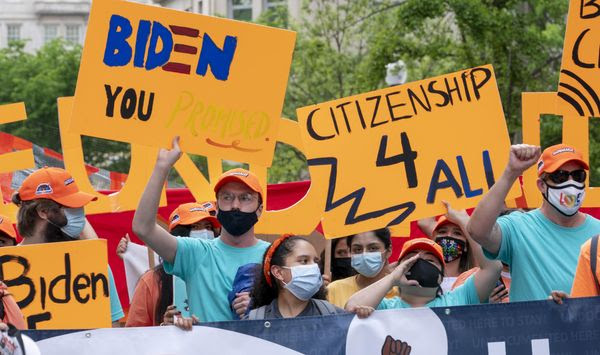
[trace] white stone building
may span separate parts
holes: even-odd
[[[30,52],[35,51],[41,47],[47,42],[59,37],[73,43],[83,44],[91,4],[91,0],[0,0],[0,48],[6,47],[11,40],[26,40],[26,50]],[[186,11],[227,17],[242,20],[255,20],[264,11],[270,7],[277,6],[286,6],[291,17],[297,17],[300,11],[302,0],[134,0],[138,2],[150,4]]]

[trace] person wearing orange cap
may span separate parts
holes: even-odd
[[[0,215],[0,247],[9,246],[16,246],[16,233],[12,223],[9,218],[3,215]]]
[[[186,283],[189,298],[190,312],[199,317],[202,322],[233,320],[232,307],[239,316],[247,310],[250,299],[248,291],[238,294],[232,305],[228,301],[228,293],[233,289],[233,281],[239,269],[249,264],[259,264],[269,244],[255,237],[254,226],[263,211],[263,194],[262,189],[255,175],[245,169],[234,169],[224,173],[217,182],[214,189],[217,199],[217,218],[222,227],[220,236],[212,240],[204,240],[188,238],[176,238],[159,226],[155,221],[162,188],[170,170],[182,154],[178,137],[173,140],[172,150],[161,149],[153,173],[143,194],[133,220],[133,230],[140,238],[163,258],[165,271],[183,279]]]
[[[127,320],[125,327],[155,326],[172,323],[171,313],[177,314],[177,310],[172,305],[170,314],[166,314],[168,308],[173,302],[173,276],[165,272],[162,262],[142,275],[137,284],[131,302]],[[169,218],[169,230],[172,235],[208,240],[212,240],[214,236],[214,230],[221,226],[215,217],[211,216],[203,204],[195,203],[185,203],[174,209]],[[121,239],[117,253],[122,255],[126,251],[129,240],[128,236]]]
[[[45,167],[35,171],[25,178],[17,192],[12,197],[12,202],[19,206],[17,217],[17,229],[23,240],[19,245],[26,245],[44,243],[79,240],[86,227],[90,233],[96,234],[85,218],[84,206],[98,198],[93,195],[80,191],[71,175],[64,169],[52,167]],[[124,316],[110,267],[108,267],[109,290],[109,295],[111,307],[111,317],[113,324],[117,326],[117,321]]]
[[[573,147],[561,144],[548,147],[541,154],[538,146],[520,144],[511,147],[508,163],[502,175],[480,202],[471,216],[467,229],[473,239],[482,246],[487,257],[500,260],[509,266],[511,274],[510,302],[546,299],[551,291],[569,292],[573,281],[580,247],[587,240],[600,232],[600,221],[579,211],[585,196],[588,165],[579,151]],[[509,190],[523,172],[535,164],[537,168],[537,187],[543,197],[542,207],[523,213],[514,213],[498,217],[505,208],[504,203]]]
[[[488,299],[499,277],[502,268],[500,263],[487,260],[481,265],[481,269],[467,280],[464,285],[446,293],[441,290],[440,285],[443,279],[445,265],[443,248],[434,241],[427,238],[417,238],[405,242],[399,257],[399,264],[391,273],[375,283],[359,291],[350,298],[345,307],[347,311],[353,312],[362,318],[369,316],[376,308],[380,310],[416,307],[440,307],[477,304],[484,302]],[[385,296],[393,286],[399,286],[401,295],[391,298],[385,298]]]

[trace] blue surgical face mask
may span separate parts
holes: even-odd
[[[292,278],[290,282],[286,284],[284,282],[284,287],[289,291],[297,298],[303,301],[307,301],[318,292],[321,287],[323,282],[320,270],[317,264],[310,264],[308,265],[301,265],[290,267],[283,267],[291,270]]]
[[[191,238],[206,240],[210,240],[214,239],[214,235],[213,231],[205,229],[201,230],[192,230],[189,235],[190,239]]]
[[[71,238],[78,239],[84,228],[86,222],[85,217],[84,208],[64,208],[64,212],[67,219],[67,224],[61,228],[61,231]]]
[[[366,252],[364,253],[352,255],[351,265],[357,272],[366,277],[373,277],[379,273],[384,265],[382,256],[382,252]]]

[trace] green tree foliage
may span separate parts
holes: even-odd
[[[296,108],[385,87],[385,65],[402,59],[408,67],[408,82],[489,63],[494,67],[511,138],[514,143],[521,142],[521,92],[554,92],[557,87],[568,2],[551,0],[306,0],[300,18],[290,17],[285,6],[273,7],[260,16],[258,23],[296,30],[297,39],[282,116],[296,120]],[[81,48],[68,46],[63,42],[52,42],[35,54],[24,53],[22,44],[14,44],[0,51],[0,103],[23,101],[27,104],[28,118],[27,122],[4,125],[3,129],[41,145],[60,151],[57,123],[56,97],[73,95],[78,69]],[[126,172],[129,164],[129,147],[125,144],[84,137],[85,161],[100,167]],[[306,161],[302,153],[290,146],[278,142],[273,163],[268,176],[271,183],[300,180],[308,177]],[[590,124],[592,185],[600,186],[600,125],[595,118]],[[561,141],[561,119],[542,119],[542,144],[547,145]],[[205,157],[193,156],[195,163],[206,174]]]

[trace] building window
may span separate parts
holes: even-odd
[[[80,30],[81,26],[79,25],[67,25],[66,28],[66,32],[65,37],[66,41],[70,42],[74,44],[80,44]]]
[[[58,25],[56,24],[48,24],[44,25],[44,43],[47,43],[57,38],[58,36]]]
[[[232,0],[232,15],[233,19],[245,21],[252,21],[252,0]]]
[[[270,8],[278,6],[287,6],[287,4],[285,0],[267,0],[266,2],[267,8]]]
[[[21,39],[21,24],[8,24],[7,27],[7,42],[16,41],[22,40]]]

